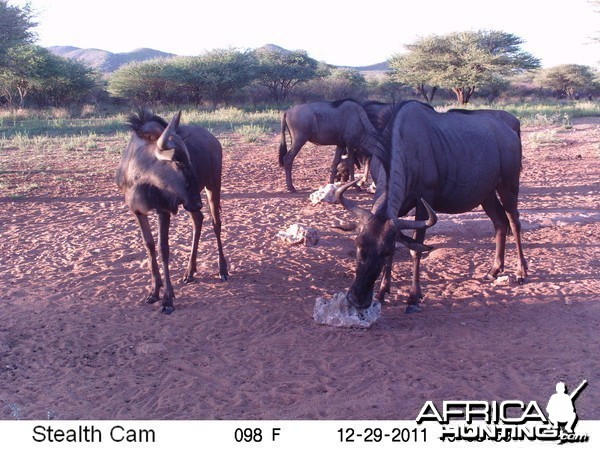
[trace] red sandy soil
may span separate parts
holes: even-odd
[[[309,194],[325,183],[333,148],[307,145],[294,163],[296,194],[286,193],[283,172],[276,164],[277,133],[252,145],[231,134],[218,135],[225,143],[223,214],[225,251],[230,265],[230,281],[218,280],[216,244],[210,223],[207,219],[200,248],[199,271],[194,284],[176,284],[175,312],[168,317],[143,301],[149,287],[149,272],[139,232],[114,183],[113,176],[124,141],[103,137],[97,150],[3,149],[0,153],[0,419],[414,419],[426,400],[535,400],[544,407],[561,379],[572,389],[586,378],[590,383],[575,402],[580,419],[600,419],[600,228],[599,224],[600,148],[600,120],[588,118],[575,121],[573,128],[523,129],[524,155],[520,202],[529,275],[526,285],[497,285],[481,280],[491,265],[494,249],[491,222],[479,211],[459,216],[442,216],[426,240],[436,248],[422,262],[422,279],[425,298],[421,314],[404,315],[410,268],[407,250],[399,249],[395,259],[392,293],[379,321],[368,330],[334,328],[316,324],[311,317],[316,298],[347,289],[352,282],[355,254],[354,237],[330,228],[333,219],[351,220],[339,205],[308,203]],[[176,279],[182,277],[191,239],[191,220],[182,212],[173,219],[171,234],[171,269]],[[319,229],[322,238],[316,247],[285,245],[274,236],[295,222]],[[514,275],[516,260],[513,240],[509,238],[506,274]],[[348,195],[368,207],[370,194],[352,191]],[[553,133],[555,137],[539,146],[540,133]]]

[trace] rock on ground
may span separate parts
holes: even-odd
[[[315,246],[319,242],[320,238],[318,231],[316,229],[297,224],[293,224],[284,231],[280,231],[277,235],[278,238],[289,244],[303,244],[308,247]]]
[[[321,202],[335,203],[335,198],[336,184],[327,184],[316,191],[310,194],[310,200],[313,205],[316,205]]]
[[[347,327],[368,328],[379,319],[381,312],[381,305],[378,301],[374,300],[370,307],[364,310],[359,311],[347,301],[347,297],[345,292],[338,292],[329,300],[319,297],[316,299],[313,316],[314,319],[317,323],[327,325],[339,327]]]

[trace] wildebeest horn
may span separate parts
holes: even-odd
[[[336,190],[335,195],[335,200],[340,203],[343,207],[354,214],[358,218],[361,223],[365,222],[373,216],[371,212],[363,208],[359,207],[357,203],[344,197],[344,194],[347,189],[355,184],[361,180],[357,179],[343,185]]]
[[[167,127],[166,127],[156,143],[158,150],[156,153],[157,158],[163,160],[173,160],[176,149],[182,147],[182,143],[180,137],[178,140],[177,131],[180,123],[181,111],[178,111],[173,117]],[[184,144],[182,149],[187,152]]]
[[[428,213],[428,221],[418,220],[392,219],[392,221],[398,230],[403,229],[417,229],[428,228],[434,225],[437,221],[437,217],[435,213],[429,204],[423,199],[421,200],[426,209]]]

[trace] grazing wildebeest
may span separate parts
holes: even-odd
[[[132,133],[116,173],[116,182],[125,197],[125,201],[139,224],[146,249],[152,276],[151,291],[146,300],[147,304],[159,301],[160,289],[163,285],[158,267],[155,244],[149,224],[148,215],[152,210],[156,211],[159,221],[159,248],[164,278],[164,292],[161,302],[161,312],[169,314],[174,310],[173,302],[174,292],[170,276],[168,234],[171,215],[176,214],[181,204],[190,215],[193,222],[192,252],[182,281],[191,282],[196,271],[197,250],[203,222],[201,191],[205,188],[218,245],[220,278],[225,281],[228,277],[227,264],[223,253],[221,237],[220,198],[222,163],[222,147],[218,140],[204,128],[197,126],[179,126],[181,112],[177,113],[168,125],[162,118],[142,109],[138,114],[132,114],[128,120]]]
[[[467,212],[480,205],[492,221],[495,229],[496,247],[494,262],[486,277],[493,279],[503,270],[506,238],[509,227],[514,233],[518,255],[517,278],[521,284],[527,276],[527,267],[521,244],[521,227],[517,208],[521,162],[521,142],[516,132],[492,114],[466,114],[459,112],[438,113],[428,105],[415,101],[407,101],[396,106],[382,135],[383,143],[372,149],[374,157],[379,158],[384,168],[385,192],[370,212],[351,206],[362,225],[357,240],[357,256],[356,275],[348,296],[350,303],[361,308],[371,305],[374,283],[385,265],[378,296],[381,300],[390,288],[391,268],[396,232],[390,221],[407,213],[416,207],[415,220],[420,223],[428,216],[426,204],[418,201],[422,198],[437,211],[450,214]],[[413,274],[407,312],[417,312],[422,296],[419,273],[420,260],[426,227],[420,226],[415,232],[411,254],[413,262]],[[340,188],[340,203],[350,210]]]
[[[350,171],[350,177],[354,179],[354,156],[356,152],[372,146],[375,139],[375,131],[361,105],[352,99],[344,99],[332,102],[316,102],[297,105],[284,112],[281,123],[281,139],[279,149],[279,163],[285,170],[287,190],[291,192],[295,192],[292,180],[292,167],[294,159],[307,141],[319,145],[337,145],[336,152],[331,168],[329,183],[333,183],[344,148],[348,152]],[[290,133],[291,143],[289,151],[286,142],[286,132]]]

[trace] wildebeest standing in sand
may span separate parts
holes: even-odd
[[[156,211],[159,221],[159,247],[164,278],[164,292],[161,301],[161,312],[169,314],[174,310],[173,301],[174,293],[169,270],[169,252],[168,235],[171,215],[176,214],[181,204],[193,220],[193,237],[191,253],[183,281],[191,282],[196,271],[197,252],[203,221],[201,191],[205,188],[218,245],[220,278],[225,281],[228,277],[227,264],[223,253],[221,237],[220,198],[222,163],[222,147],[218,140],[204,128],[197,126],[179,126],[181,112],[177,113],[169,123],[147,111],[143,110],[129,117],[129,123],[132,133],[116,173],[116,182],[125,197],[125,201],[139,224],[148,256],[152,276],[151,291],[145,302],[153,303],[159,300],[160,289],[163,285],[158,266],[155,244],[149,224],[148,215],[152,210]]]
[[[345,99],[332,102],[316,102],[297,105],[284,112],[281,123],[281,139],[279,149],[279,164],[285,168],[286,186],[289,192],[296,192],[292,182],[292,167],[294,159],[307,141],[319,145],[337,145],[336,152],[332,165],[329,183],[333,183],[344,148],[348,151],[350,175],[353,179],[353,171],[355,154],[371,147],[374,143],[376,133],[365,112],[361,105],[352,99]],[[291,143],[289,151],[286,142],[286,132],[290,133]]]
[[[528,273],[521,242],[521,226],[517,209],[522,152],[520,138],[514,130],[493,114],[466,114],[462,112],[439,113],[427,105],[414,100],[397,105],[383,134],[383,143],[373,149],[373,155],[381,160],[385,170],[385,191],[371,212],[358,208],[343,197],[343,188],[338,195],[341,203],[360,217],[361,227],[357,240],[357,256],[356,275],[348,296],[349,302],[361,309],[371,304],[375,281],[383,269],[383,278],[377,295],[381,300],[390,289],[391,269],[395,238],[399,237],[391,221],[416,207],[415,221],[423,221],[428,215],[427,207],[418,199],[423,199],[439,212],[455,214],[469,211],[480,205],[492,221],[495,229],[496,250],[493,265],[485,277],[493,279],[504,270],[505,243],[509,228],[514,232],[518,255],[517,280],[522,284]],[[426,227],[417,227],[413,240],[405,236],[401,239],[412,247],[413,273],[407,312],[417,312],[422,295],[419,272]]]

